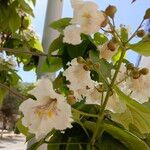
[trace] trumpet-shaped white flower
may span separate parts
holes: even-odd
[[[127,89],[130,89],[131,93],[131,97],[138,101],[139,103],[143,103],[148,101],[148,99],[150,96],[150,74],[142,76],[141,76],[137,79],[129,78],[127,81]]]
[[[101,104],[102,94],[101,92],[97,92],[99,91],[95,88],[91,89],[91,90],[87,92],[86,97],[86,103],[89,104],[96,104],[100,105]]]
[[[29,93],[35,96],[37,100],[35,101],[31,99],[29,99],[23,102],[20,106],[20,111],[22,111],[24,116],[22,120],[23,125],[29,128],[29,132],[36,134],[36,138],[40,138],[44,136],[48,133],[54,128],[54,129],[63,130],[67,128],[67,127],[71,127],[71,107],[67,103],[65,99],[66,98],[61,95],[57,94],[53,89],[52,83],[51,83],[49,79],[47,79],[43,78],[37,82],[37,86]]]
[[[67,26],[64,31],[64,36],[63,40],[66,44],[67,43],[74,45],[80,44],[82,42],[81,39],[80,35],[81,33],[80,28],[74,25],[69,25],[71,26]]]
[[[100,28],[105,19],[105,18],[104,14],[100,11],[98,9],[98,5],[96,3],[87,1],[88,2],[78,1],[80,0],[76,1],[78,2],[72,1],[72,6],[74,9],[74,16],[71,22],[72,24],[76,24],[80,26],[81,28],[81,32],[87,34],[92,34],[99,31]]]
[[[103,59],[110,60],[117,52],[118,47],[116,44],[116,50],[115,51],[111,51],[108,47],[107,44],[108,46],[108,42],[107,42],[102,45],[98,46],[98,50],[100,53],[100,58],[105,58]]]
[[[125,112],[126,108],[126,104],[120,101],[118,95],[115,93],[109,98],[106,108],[107,109],[115,113],[121,113]]]
[[[77,99],[81,99],[83,97],[81,96],[86,96],[86,95],[89,90],[94,88],[94,84],[93,80],[92,80],[90,75],[90,71],[88,71],[84,70],[83,65],[78,63],[76,58],[72,60],[70,66],[65,70],[63,74],[70,83],[68,86],[70,90],[72,90],[74,93],[75,98]]]

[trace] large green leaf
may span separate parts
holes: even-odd
[[[14,33],[15,32],[20,28],[21,24],[21,20],[18,13],[14,10],[12,9],[13,10],[9,10],[11,11],[11,15],[8,20],[9,22],[9,26],[12,32]]]
[[[120,128],[110,124],[106,123],[104,123],[104,130],[108,133],[112,135],[113,137],[126,144],[129,148],[129,149],[134,150],[149,150],[150,148],[146,143],[136,136],[126,130],[124,130]]]
[[[55,72],[61,69],[62,67],[62,59],[60,58],[56,58],[50,57],[48,58],[47,58],[43,64],[42,68],[42,72]]]
[[[51,53],[59,49],[60,49],[63,44],[63,36],[61,34],[59,37],[54,40],[51,44],[49,48],[49,52]]]
[[[62,18],[62,19],[55,21],[52,23],[51,23],[50,27],[52,27],[52,28],[61,32],[62,32],[63,28],[64,30],[66,26],[67,27],[69,25],[70,25],[71,18]]]
[[[147,107],[139,103],[133,99],[126,95],[120,90],[116,87],[115,90],[118,95],[120,99],[120,101],[122,101],[126,104],[127,108],[127,109],[124,113],[120,114],[112,114],[112,118],[116,121],[120,123],[126,127],[127,128],[129,128],[129,125],[132,124],[136,126],[138,130],[142,133],[150,133],[150,109]]]
[[[145,56],[150,56],[150,35],[147,36],[137,43],[135,44],[131,44],[130,43],[129,48],[138,53]]]
[[[96,45],[102,45],[109,40],[108,39],[104,34],[103,34],[98,32],[94,34],[94,41]]]

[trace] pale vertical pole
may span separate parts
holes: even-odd
[[[47,8],[46,12],[45,23],[43,33],[42,43],[44,50],[45,53],[48,53],[48,49],[51,43],[59,34],[57,31],[49,27],[50,23],[51,23],[56,20],[60,19],[62,15],[63,5],[63,0],[48,0]],[[40,57],[37,73],[37,77],[39,78],[43,75],[41,71],[42,65],[45,59],[45,57]]]
[[[53,30],[53,29],[49,27],[50,23],[51,23],[56,20],[60,19],[62,15],[63,5],[63,0],[48,0],[47,5],[47,7],[45,21],[43,33],[42,43],[44,51],[44,53],[48,53],[48,50],[51,43],[59,34],[56,30]],[[39,63],[38,66],[37,74],[37,78],[39,78],[43,75],[41,71],[41,68],[43,63],[45,59],[45,57],[40,57]],[[37,141],[34,139],[33,139],[29,141],[27,145],[28,148]],[[47,150],[47,145],[43,144],[45,145],[42,145],[42,146],[37,149],[39,150]],[[51,76],[54,76],[54,74],[51,74]]]

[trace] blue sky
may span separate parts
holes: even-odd
[[[109,4],[117,6],[118,10],[115,18],[116,22],[116,25],[119,26],[120,24],[129,25],[132,31],[138,26],[142,18],[145,11],[149,6],[150,8],[150,0],[137,0],[137,2],[133,4],[131,4],[131,1],[133,0],[92,0],[98,4],[101,10],[104,10]],[[42,36],[44,23],[47,0],[37,0],[37,3],[35,9],[35,17],[33,21],[33,26],[35,30],[42,39]],[[33,82],[36,80],[36,76],[34,72],[33,71],[27,72],[25,72],[21,69],[20,68],[19,75],[21,75],[24,82]],[[70,4],[70,0],[64,0],[64,4],[62,17],[71,17],[72,15],[72,9]],[[135,61],[137,57],[137,55],[133,53],[129,55],[128,56],[129,60]]]

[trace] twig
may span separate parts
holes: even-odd
[[[15,91],[8,86],[4,84],[0,83],[0,87],[1,87],[7,90],[14,95],[22,99],[23,100],[29,99],[28,98],[28,97],[24,95],[20,94],[20,93]]]
[[[135,31],[128,40],[125,44],[126,44],[130,41],[131,41],[134,36],[136,35],[137,31],[141,28],[144,21],[144,19],[143,19],[140,24]]]
[[[9,52],[15,54],[21,53],[24,54],[36,56],[41,56],[48,57],[46,56],[57,57],[63,57],[60,55],[53,55],[49,54],[51,55],[39,52],[33,52],[29,51],[19,50],[8,48],[6,48],[0,47],[0,51],[4,51]]]

